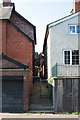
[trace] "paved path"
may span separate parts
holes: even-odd
[[[47,86],[47,82],[45,81],[35,81],[33,85],[32,94],[30,101],[29,112],[36,112],[34,111],[42,112],[46,112],[44,113],[49,112],[47,113],[51,112],[50,113],[52,112],[53,114],[54,110],[52,105],[52,101],[49,90]]]
[[[8,120],[8,119],[10,120],[12,120],[12,119],[9,119],[9,118],[15,118],[19,118],[18,120],[20,120],[21,119],[22,120],[22,119],[25,120],[50,120],[48,119],[52,120],[52,118],[55,118],[53,120],[80,120],[80,119],[77,119],[80,117],[77,115],[66,115],[52,114],[34,114],[28,113],[20,114],[16,114],[4,113],[0,113],[0,118],[7,118],[7,119],[2,119],[3,120]],[[25,119],[22,118],[27,118]],[[17,119],[14,119],[15,120],[17,120]],[[30,118],[31,119],[29,119],[29,118]],[[32,119],[33,118],[35,119]]]

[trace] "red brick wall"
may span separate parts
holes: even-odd
[[[7,43],[6,39],[7,35],[6,31],[7,29],[7,25],[6,20],[4,20],[1,22],[2,30],[2,35],[1,42],[2,40],[2,44],[1,48],[2,46],[2,50],[5,54],[6,52],[6,41]]]
[[[0,76],[3,76],[1,75],[6,76],[23,76],[23,112],[27,112],[29,108],[29,104],[30,98],[32,87],[32,73],[28,70],[21,70],[17,69],[19,70],[13,70],[15,71],[11,70],[8,70],[10,71],[6,70],[2,73],[0,73]]]
[[[3,72],[2,71],[1,77],[2,75],[5,76],[21,76],[21,74],[24,78],[24,83],[23,95],[24,99],[23,97],[24,104],[23,102],[24,108],[23,106],[24,111],[27,111],[28,110],[30,95],[31,95],[32,83],[32,75],[33,75],[30,70],[32,70],[33,73],[33,63],[34,65],[33,54],[35,49],[33,45],[35,44],[31,41],[17,29],[15,28],[11,22],[8,22],[8,20],[3,20],[1,21],[0,22],[0,26],[2,27],[2,31],[0,31],[0,51],[1,51],[8,56],[17,61],[21,63],[26,62],[28,61],[29,63],[29,70],[19,70],[21,71],[17,70],[19,71],[15,70],[17,71],[9,70],[9,71],[7,70]],[[21,19],[23,18],[17,15],[15,11],[13,11],[11,17],[11,21],[16,25],[25,33],[34,41],[35,37],[34,39],[34,29],[32,25],[27,22],[23,19]],[[1,46],[1,42],[2,40],[2,44]],[[2,37],[1,35],[2,33]],[[5,65],[5,62],[4,63]]]
[[[11,22],[7,22],[7,20],[3,20],[2,27],[2,45],[0,48],[1,49],[2,46],[2,51],[3,52],[13,59],[21,63],[28,61],[29,63],[29,69],[33,71],[33,51],[34,53],[33,48],[33,42],[31,41],[24,35],[15,27],[13,25]],[[28,109],[29,104],[29,100],[31,92],[32,84],[32,76],[29,71],[29,73],[25,72],[27,73],[24,76],[27,78],[25,79],[24,80],[24,91],[23,89],[24,93],[23,91],[24,95],[24,111],[27,111]],[[13,72],[11,71],[10,72],[12,76],[13,74]],[[18,74],[18,76],[19,74],[21,75],[20,71]],[[14,74],[16,76],[17,74]],[[7,71],[6,74],[7,76]],[[28,27],[27,25],[26,27]]]
[[[80,10],[80,1],[76,2],[75,3],[75,12],[79,12]]]
[[[28,23],[23,20],[22,18],[15,14],[17,14],[19,13],[16,13],[14,10],[11,16],[11,21],[12,21],[23,31],[34,41],[34,30],[32,26]]]
[[[0,53],[2,50],[2,20],[0,20]]]
[[[28,61],[29,63],[29,67],[32,71],[33,69],[33,43],[20,32],[14,27],[12,23],[8,22],[10,23],[7,23],[7,34],[6,31],[6,24],[5,21],[2,22],[5,23],[4,25],[3,23],[3,43],[2,41],[3,45],[2,43],[3,51],[5,53],[10,57],[14,59],[19,62],[24,63],[22,62]]]
[[[80,0],[74,0],[73,3],[73,9],[72,13],[75,13],[80,11]]]
[[[24,95],[23,98],[24,96],[24,112],[28,111],[30,99],[32,88],[32,75],[30,71],[27,71],[27,75],[28,76],[24,77],[24,93],[23,91]]]
[[[29,39],[27,38],[21,33],[15,29],[11,23],[7,23],[6,20],[1,21],[3,22],[0,21],[0,25],[2,26],[2,38],[0,37],[2,40],[2,45],[1,47],[0,45],[0,50],[2,46],[2,50],[2,51],[9,56],[18,61],[22,63],[26,61],[29,61],[29,67],[32,71],[33,69],[33,60],[32,62],[33,58],[33,43],[29,41]],[[20,26],[19,25],[21,22],[22,27],[24,23],[25,27],[26,25],[26,29],[27,31],[25,32],[31,32],[31,30],[33,35],[33,31],[33,30],[31,26],[30,26],[22,20],[22,22],[20,18],[18,18],[14,13],[12,16],[13,21],[12,19],[12,21],[16,23],[16,25]],[[31,37],[34,39],[32,34],[31,36],[30,34],[30,38]],[[25,29],[24,28],[24,27],[21,28]]]

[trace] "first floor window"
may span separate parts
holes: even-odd
[[[79,50],[73,50],[72,53],[72,65],[78,65],[79,63]]]
[[[69,33],[72,34],[76,34],[80,33],[80,25],[69,25]]]
[[[77,31],[75,32],[80,33],[80,26],[77,26]]]
[[[74,34],[72,33],[76,33],[76,26],[74,25],[75,26],[71,25],[73,26],[69,26],[69,33]]]
[[[64,51],[64,64],[67,65],[79,65],[79,50],[67,50],[69,51]]]
[[[70,64],[70,51],[65,51],[65,55],[64,53],[65,57],[64,55],[65,59],[65,64]]]

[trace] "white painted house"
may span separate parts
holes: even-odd
[[[55,69],[55,65],[57,68],[57,69],[56,73],[53,73],[53,76],[56,77],[74,77],[74,76],[78,77],[80,76],[79,72],[80,66],[80,19],[79,21],[80,17],[80,12],[76,13],[61,19],[58,21],[54,22],[50,24],[49,25],[48,30],[49,28],[49,33],[47,41],[47,50],[48,56],[47,54],[48,62],[48,77],[49,79],[52,75],[52,71],[56,70]]]
[[[78,109],[79,100],[76,100],[78,99],[74,97],[77,102],[75,104],[73,100],[72,103],[72,107],[68,109],[66,109],[66,107],[64,107],[64,104],[62,105],[63,102],[59,103],[58,102],[62,101],[63,97],[63,96],[61,93],[57,95],[54,95],[58,92],[55,93],[55,80],[57,80],[57,89],[56,91],[58,91],[58,84],[59,86],[59,91],[60,89],[60,85],[63,92],[64,90],[64,80],[70,81],[71,79],[71,83],[68,84],[74,85],[73,84],[73,80],[76,81],[78,80],[75,85],[76,86],[76,90],[79,85],[80,73],[80,0],[76,0],[74,4],[75,7],[73,9],[72,14],[49,24],[47,26],[44,43],[43,49],[44,57],[46,52],[47,56],[47,67],[48,79],[52,77],[54,78],[53,81],[53,106],[58,109],[58,107],[60,108],[60,111],[64,111],[64,108],[65,108],[65,111],[72,111],[72,110],[76,111],[80,109],[79,107]],[[57,99],[59,98],[60,99],[59,96],[60,96],[62,95],[61,100],[59,100],[57,103],[55,102],[56,100],[57,102],[56,97],[57,96]],[[72,95],[73,91],[73,88],[72,86],[70,91],[67,92],[71,92]],[[76,96],[80,95],[79,94],[79,92],[75,95]],[[70,96],[72,100],[72,98],[73,96]],[[60,81],[61,79],[62,81],[62,82]],[[56,107],[55,104],[57,104]],[[80,88],[78,89],[79,90],[80,90]],[[61,103],[61,107],[60,105]]]

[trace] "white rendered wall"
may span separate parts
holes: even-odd
[[[76,34],[69,34],[69,25],[77,25],[79,24],[80,26],[80,19],[79,21],[80,15],[78,16],[77,16],[71,19],[65,21],[50,28],[49,29],[49,34],[47,42],[47,49],[48,57],[47,55],[48,61],[48,78],[52,77],[51,76],[51,70],[53,66],[57,63],[61,65],[63,64],[63,51],[66,50],[77,50],[79,49],[80,51],[80,35]]]

